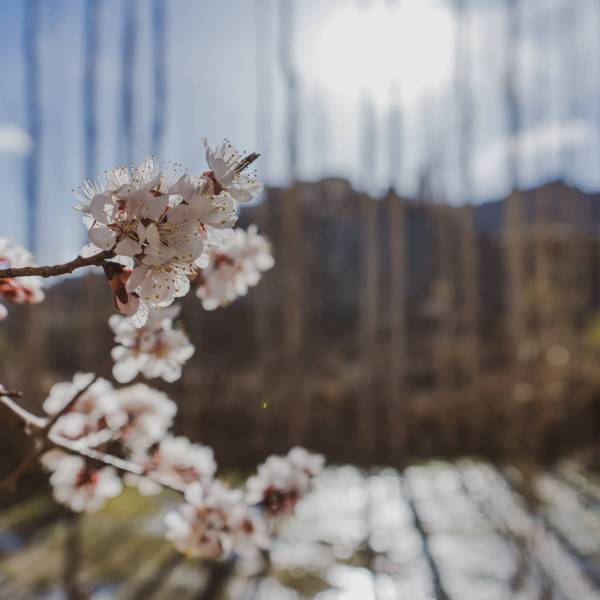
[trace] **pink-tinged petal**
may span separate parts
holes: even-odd
[[[263,188],[263,184],[244,175],[239,175],[236,181],[228,189],[229,193],[239,202],[246,202],[250,200],[261,192]]]
[[[134,256],[142,251],[139,243],[131,238],[126,237],[116,245],[115,250],[116,254],[126,256]]]
[[[173,363],[166,362],[163,366],[162,376],[163,380],[169,383],[172,383],[176,381],[181,377],[182,373],[181,366]]]
[[[236,202],[229,194],[224,194],[216,198],[201,195],[197,194],[190,200],[190,204],[196,212],[196,217],[203,223],[211,225],[220,228],[228,228],[233,226],[237,220]]]
[[[169,195],[163,195],[146,199],[141,208],[140,212],[142,216],[153,220],[159,219],[167,208],[169,201]]]
[[[140,221],[137,226],[136,230],[140,243],[143,243],[146,239],[146,229],[142,223]]]
[[[137,359],[131,356],[115,363],[112,372],[115,380],[121,383],[129,383],[135,378],[139,371],[139,367]]]
[[[148,275],[149,267],[145,265],[138,265],[132,272],[126,284],[126,289],[129,291],[133,291],[140,287],[140,286]]]
[[[183,223],[189,221],[193,219],[195,215],[194,210],[189,205],[183,204],[174,207],[168,212],[167,217],[167,221],[172,224],[178,224]]]
[[[224,187],[228,187],[232,182],[234,178],[234,173],[230,170],[228,166],[223,159],[219,158],[213,159],[213,169],[214,175],[218,182]]]
[[[80,254],[81,257],[84,258],[90,257],[100,252],[101,252],[101,248],[97,247],[95,244],[89,243],[84,246],[81,251]]]
[[[139,328],[143,327],[147,321],[149,312],[148,305],[141,301],[137,312],[132,316],[128,319],[134,327]]]
[[[6,308],[3,304],[0,304],[0,320],[4,320],[7,317],[8,313],[7,309]]]
[[[164,263],[174,256],[172,252],[169,252],[167,248],[161,248],[154,253],[152,248],[147,248],[145,256],[141,260],[143,264],[150,266],[158,266]]]
[[[205,147],[205,155],[207,164],[210,168],[214,170],[213,167],[213,161],[215,157],[208,143],[207,138],[202,138],[203,143]]]
[[[127,296],[127,302],[122,301],[119,297],[115,297],[115,301],[117,309],[121,314],[128,316],[133,316],[137,312],[139,308],[140,300],[138,296],[128,293]]]
[[[272,256],[267,254],[262,254],[264,255],[259,255],[256,259],[256,267],[262,272],[269,270],[274,267],[275,261]]]
[[[94,219],[100,223],[107,224],[112,220],[116,208],[114,204],[110,193],[102,193],[94,196],[91,201],[88,210]]]
[[[198,506],[202,505],[204,498],[204,486],[198,482],[194,482],[187,487],[185,493],[185,499],[188,503],[193,505]]]
[[[150,223],[146,228],[146,236],[149,246],[154,249],[158,250],[160,247],[160,235],[157,227],[154,223]]]
[[[105,467],[99,471],[98,484],[97,482],[98,493],[105,497],[116,497],[122,492],[122,482],[111,467]]]
[[[175,182],[168,191],[169,194],[174,195],[180,195],[187,202],[193,195],[196,191],[196,186],[188,174],[184,174]]]
[[[108,227],[102,226],[98,227],[94,227],[88,231],[88,235],[91,242],[98,247],[104,250],[111,250],[115,245],[117,237],[117,233]]]

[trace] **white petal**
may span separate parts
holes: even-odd
[[[135,357],[132,356],[126,359],[121,360],[114,365],[112,372],[113,372],[114,379],[120,383],[128,383],[134,379],[139,372],[138,361]]]
[[[98,247],[104,250],[111,250],[115,244],[117,236],[116,232],[109,228],[104,226],[97,227],[94,227],[88,231],[89,240]]]
[[[149,267],[145,265],[140,265],[135,268],[126,283],[126,287],[128,291],[135,291],[143,282],[147,276],[149,271]]]
[[[150,223],[146,228],[145,233],[146,231],[146,236],[149,246],[157,250],[160,248],[160,235],[157,227],[154,223]]]
[[[115,248],[115,252],[119,255],[130,256],[134,256],[140,253],[141,249],[139,243],[131,238],[126,237],[118,243]]]
[[[169,202],[169,195],[162,195],[160,196],[148,198],[143,204],[141,210],[141,215],[150,219],[155,220],[159,219],[167,207]]]

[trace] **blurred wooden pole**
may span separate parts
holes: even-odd
[[[504,96],[507,112],[507,132],[506,158],[512,192],[505,204],[505,246],[508,281],[507,290],[508,325],[508,359],[513,364],[517,364],[520,347],[525,336],[526,319],[525,292],[525,250],[523,240],[523,228],[527,221],[524,209],[524,195],[518,191],[519,181],[519,136],[521,128],[521,115],[517,84],[520,59],[519,49],[520,37],[520,0],[505,0],[507,19],[505,47]]]
[[[377,150],[377,129],[375,108],[371,97],[367,92],[363,97],[360,120],[360,146],[361,184],[367,191],[359,196],[359,300],[357,354],[360,375],[356,401],[357,413],[357,430],[358,442],[364,457],[368,457],[374,452],[377,439],[378,400],[382,391],[378,385],[381,372],[379,367],[382,354],[379,349],[378,336],[379,284],[378,218],[380,203],[369,195],[372,191],[374,182]]]
[[[279,409],[286,412],[290,402],[294,403],[297,411],[296,418],[291,420],[291,434],[293,439],[301,438],[308,422],[309,402],[302,380],[304,375],[303,354],[303,295],[308,292],[303,288],[302,257],[300,249],[301,215],[299,203],[299,188],[297,181],[299,98],[298,97],[298,82],[294,63],[295,23],[294,11],[297,4],[292,0],[279,0],[280,20],[279,43],[281,72],[286,90],[286,113],[288,174],[291,180],[291,186],[282,195],[281,222],[283,284],[283,295],[282,299],[283,319],[282,361],[285,377],[282,381],[283,385],[284,401]]]
[[[456,96],[458,108],[459,166],[460,186],[460,201],[464,205],[459,211],[459,219],[461,234],[461,263],[463,300],[460,320],[463,331],[464,348],[462,370],[470,386],[474,386],[479,367],[480,349],[479,317],[480,313],[479,255],[477,238],[476,215],[472,205],[473,199],[473,187],[471,167],[472,153],[472,125],[474,107],[472,101],[470,71],[471,67],[470,54],[469,0],[455,0],[455,8],[457,27],[456,43],[455,74]]]
[[[275,372],[273,368],[275,339],[273,332],[276,326],[273,317],[273,308],[271,304],[274,289],[270,275],[266,274],[253,293],[255,295],[253,306],[255,356],[257,361],[257,389],[256,404],[253,408],[256,424],[254,435],[254,445],[259,452],[264,446],[264,441],[268,433],[272,418],[271,403],[273,392],[272,387],[276,380]],[[270,210],[274,201],[272,191],[267,191],[264,199],[256,209],[256,221],[259,231],[268,235],[271,230]],[[280,256],[275,254],[276,269],[280,268]]]
[[[435,382],[437,401],[441,409],[438,413],[441,432],[448,449],[455,448],[457,439],[457,423],[459,416],[453,393],[454,383],[454,367],[456,331],[456,286],[455,282],[452,246],[450,239],[452,224],[449,207],[445,204],[433,204],[431,208],[437,242],[436,246],[437,270],[436,277],[434,281],[433,298],[435,310],[434,355]]]
[[[276,327],[273,317],[271,301],[274,290],[271,277],[266,276],[254,292],[255,296],[253,306],[255,356],[257,361],[257,378],[255,404],[251,407],[255,425],[253,435],[253,445],[259,453],[264,447],[264,440],[268,437],[273,413],[271,409],[272,389],[276,380],[272,366],[276,340],[272,330]],[[256,149],[261,155],[259,166],[261,173],[265,173],[270,163],[271,145],[273,77],[270,62],[271,21],[269,17],[271,12],[263,0],[255,0],[254,7],[256,62],[257,99],[255,107],[255,123]],[[272,227],[271,215],[276,193],[266,187],[261,203],[255,208],[256,222],[260,232],[271,237]],[[277,270],[280,266],[280,257],[274,249]]]
[[[358,351],[361,374],[361,384],[357,399],[358,439],[361,449],[368,455],[374,451],[377,437],[376,425],[377,421],[377,399],[379,395],[377,380],[380,353],[378,339],[379,271],[377,220],[378,212],[378,201],[364,194],[360,199],[361,213],[360,266],[359,322]]]
[[[518,362],[519,349],[525,338],[526,322],[525,282],[526,275],[525,270],[525,250],[523,236],[524,209],[523,202],[523,193],[514,191],[505,202],[505,247],[507,270],[507,299],[508,321],[508,345],[509,361],[514,364]]]
[[[407,340],[406,319],[407,297],[407,272],[406,211],[405,200],[390,192],[386,200],[389,212],[388,228],[390,261],[389,274],[389,333],[386,398],[386,417],[388,450],[393,458],[397,459],[406,448],[408,432],[410,428],[410,413],[408,403],[406,380],[407,366]]]

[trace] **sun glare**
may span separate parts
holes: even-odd
[[[312,48],[311,73],[329,93],[346,95],[355,92],[360,94],[371,93],[375,102],[384,103],[388,101],[392,85],[398,86],[405,101],[411,103],[443,84],[452,73],[454,25],[452,16],[447,7],[438,1],[416,0],[406,0],[395,5],[373,3],[362,8],[353,5],[335,12],[335,16],[322,24],[315,36],[315,42]]]

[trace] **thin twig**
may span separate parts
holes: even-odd
[[[26,455],[16,468],[0,482],[0,489],[12,489],[22,475],[34,465],[41,456],[49,447],[48,432],[62,415],[66,413],[91,386],[97,379],[96,375],[84,388],[77,392],[69,402],[59,411],[49,419],[36,416],[23,408],[6,395],[0,396],[0,405],[9,411],[25,428],[34,438],[37,443],[32,452]],[[22,395],[17,391],[16,396]],[[7,392],[3,387],[2,392]]]
[[[41,431],[46,427],[47,419],[34,415],[16,403],[12,398],[7,395],[0,395],[0,407],[8,411],[17,422],[33,433]]]
[[[50,418],[48,419],[46,424],[44,428],[44,433],[47,433],[55,425],[59,418],[69,411],[74,405],[89,389],[93,384],[97,381],[98,377],[94,376],[91,381],[76,393],[66,405]]]
[[[1,383],[0,385],[0,396],[6,396],[12,398],[21,398],[23,394],[21,391],[10,389],[5,388]]]
[[[180,493],[185,493],[185,486],[179,485],[157,473],[147,472],[144,466],[134,463],[77,443],[57,435],[54,435],[48,438],[54,446],[70,453],[78,455],[98,463],[115,468],[120,471],[146,478],[162,486],[173,490]]]
[[[106,250],[89,257],[79,257],[69,262],[51,266],[42,266],[38,267],[34,266],[15,268],[0,269],[0,279],[36,276],[46,278],[63,275],[71,273],[77,269],[89,266],[102,266],[106,260],[114,257],[114,252]]]
[[[51,432],[52,427],[60,417],[67,412],[98,378],[94,377],[85,387],[78,391],[68,403],[55,415],[50,419],[45,419],[34,415],[6,396],[0,396],[0,405],[16,416],[18,421],[23,424],[37,442],[35,449],[24,458],[15,470],[0,482],[0,489],[13,486],[18,480],[41,456],[46,450],[56,447],[98,463],[112,467],[120,471],[146,478],[162,486],[181,493],[185,493],[185,486],[176,483],[158,473],[148,472],[144,466],[114,456],[86,446],[79,442],[73,441]]]
[[[15,485],[24,473],[28,471],[39,459],[48,448],[48,443],[43,443],[33,449],[33,451],[26,455],[21,462],[10,474],[0,481],[0,489],[14,489]]]

